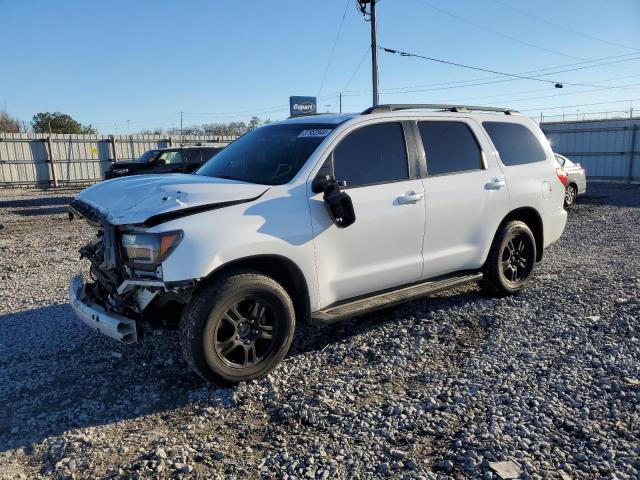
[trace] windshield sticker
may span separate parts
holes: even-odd
[[[333,130],[329,129],[306,129],[308,130],[304,130],[299,133],[298,138],[305,137],[325,137]]]

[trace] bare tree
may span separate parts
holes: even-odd
[[[161,128],[155,128],[154,130],[148,129],[143,129],[138,132],[138,134],[143,135],[162,135],[163,133],[163,129]]]
[[[0,111],[0,132],[11,133],[20,133],[21,129],[21,123],[18,119],[13,117],[3,108]]]

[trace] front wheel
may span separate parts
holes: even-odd
[[[226,384],[256,379],[266,375],[278,365],[286,354],[291,344],[295,328],[295,313],[291,299],[282,286],[271,278],[258,273],[245,271],[227,274],[217,280],[206,282],[197,289],[183,313],[180,326],[180,342],[183,354],[191,368],[205,380]]]
[[[484,275],[480,285],[483,291],[491,295],[503,296],[513,294],[525,288],[532,276],[536,259],[536,243],[532,232],[524,222],[518,221],[511,221],[501,226],[496,235],[483,270]]]
[[[574,203],[577,196],[577,190],[575,186],[571,184],[566,187],[565,192],[564,206],[569,207]]]

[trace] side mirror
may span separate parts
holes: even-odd
[[[155,162],[159,165],[163,165],[166,164],[166,160],[162,159],[159,159]]]
[[[319,176],[315,177],[312,183],[312,191],[315,193],[320,193],[325,191],[327,187],[331,183],[335,183],[339,187],[343,188],[347,186],[345,181],[338,181],[334,179],[330,174],[325,176]]]
[[[332,176],[328,176],[318,181],[318,186],[322,183],[324,193],[323,197],[325,205],[334,224],[339,228],[346,228],[355,222],[356,218],[355,212],[351,198],[348,194],[340,190],[340,186],[347,186],[342,182],[337,182]]]

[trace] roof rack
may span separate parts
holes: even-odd
[[[503,108],[465,105],[439,104],[384,104],[370,107],[361,112],[362,115],[368,114],[390,112],[399,110],[418,109],[425,109],[455,112],[461,113],[462,112],[479,111],[503,113],[507,115],[521,115],[521,113],[515,110]]]

